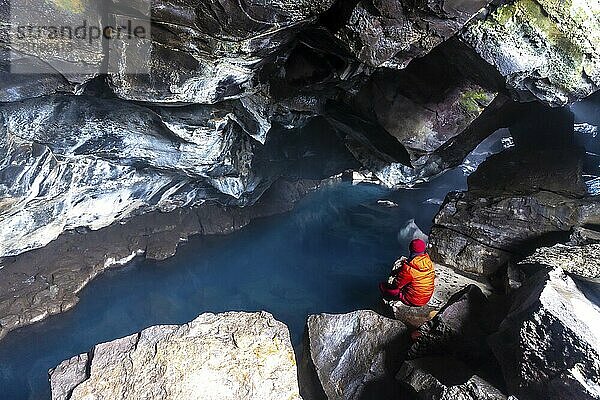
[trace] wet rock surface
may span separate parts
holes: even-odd
[[[137,256],[160,260],[172,256],[180,242],[195,234],[226,234],[239,229],[248,224],[252,219],[290,210],[294,203],[319,184],[315,181],[302,181],[294,182],[279,181],[252,207],[226,207],[208,203],[195,207],[174,210],[168,213],[154,212],[132,218],[125,223],[117,223],[96,231],[72,231],[64,233],[46,247],[14,257],[6,257],[0,260],[0,337],[9,331],[41,320],[51,315],[66,311],[78,302],[77,293],[92,279],[107,269],[120,266]]]
[[[10,256],[45,245],[64,231],[78,227],[101,228],[138,212],[173,209],[223,194],[224,198],[239,199],[258,185],[251,169],[253,152],[251,140],[226,111],[204,109],[206,116],[198,112],[184,120],[184,110],[162,111],[167,116],[160,116],[149,109],[121,101],[88,97],[60,96],[1,105],[0,112],[2,120],[2,173],[3,217],[0,233],[3,237],[0,256]]]
[[[510,312],[500,326],[499,331],[490,338],[490,345],[501,366],[509,391],[521,399],[554,398],[594,399],[599,397],[600,354],[600,330],[598,325],[600,310],[559,267],[549,272],[542,271],[534,276],[517,292]]]
[[[151,5],[152,28],[147,57],[141,57],[117,39],[104,47],[76,47],[69,59],[53,59],[41,36],[34,52],[23,53],[18,43],[2,36],[2,72],[6,78],[0,88],[3,129],[2,202],[4,255],[12,255],[45,245],[65,230],[80,227],[99,228],[139,213],[183,207],[218,198],[223,204],[248,204],[257,199],[281,171],[259,169],[256,153],[263,152],[267,161],[273,148],[263,149],[268,133],[281,128],[292,129],[306,125],[310,119],[319,115],[329,117],[326,105],[334,100],[358,113],[357,118],[367,121],[361,129],[341,129],[341,139],[363,166],[375,173],[387,186],[410,185],[427,180],[458,164],[481,140],[506,123],[500,116],[509,102],[499,89],[448,56],[459,44],[458,39],[448,40],[466,24],[473,33],[480,24],[491,24],[504,5],[486,16],[477,12],[489,2],[365,2],[239,2],[224,0],[211,4],[158,2]],[[106,25],[114,17],[92,5],[53,5],[36,5],[31,13],[64,16],[69,23],[84,17]],[[575,11],[550,10],[568,22],[574,37],[589,32],[593,42],[596,30],[586,24]],[[29,81],[8,71],[19,62],[45,66]],[[150,74],[129,74],[125,66],[136,63]],[[91,68],[79,74],[69,74],[66,68],[81,65]],[[127,15],[118,1],[110,9],[116,17]],[[595,8],[586,2],[580,6],[584,13]],[[573,84],[583,91],[590,89],[580,82]],[[105,65],[119,68],[102,73]],[[81,96],[63,96],[59,93],[85,94]],[[587,72],[595,65],[592,56]]]
[[[272,140],[267,142],[265,121],[240,103],[211,106],[198,105],[178,108],[145,107],[117,99],[86,96],[56,96],[0,105],[0,115],[2,120],[0,150],[4,157],[0,165],[0,206],[2,218],[0,256],[11,256],[46,245],[64,231],[79,228],[98,229],[129,217],[152,211],[170,211],[178,207],[193,206],[210,200],[225,205],[252,205],[276,179],[285,173],[293,179],[306,177],[299,164],[310,165],[317,157],[328,158],[320,171],[311,171],[310,177],[320,179],[336,174],[357,164],[341,144],[337,144],[327,137],[340,141],[331,127],[310,125],[304,130],[270,132]]]
[[[133,335],[95,346],[89,353],[65,361],[50,372],[53,400],[83,399],[88,398],[107,399],[142,398],[165,399],[175,398],[184,399],[208,398],[235,399],[300,399],[296,371],[296,363],[287,327],[266,312],[252,313],[231,312],[220,314],[203,314],[187,324],[178,325],[153,326]],[[85,374],[83,380],[80,373],[83,369]]]
[[[571,139],[573,121],[556,113],[514,103],[535,100],[554,106],[569,104],[598,90],[600,83],[600,36],[597,1],[561,2],[552,0],[480,1],[234,1],[200,2],[162,0],[151,3],[152,30],[145,47],[131,48],[123,41],[89,43],[73,49],[68,58],[53,57],[45,38],[36,38],[33,52],[5,32],[6,22],[0,23],[0,298],[0,334],[72,308],[82,287],[103,271],[139,256],[161,260],[174,254],[177,244],[192,234],[224,234],[245,226],[251,219],[284,211],[325,177],[357,168],[356,176],[397,188],[424,182],[461,163],[467,154],[494,131],[510,125],[516,147],[488,159],[469,179],[469,191],[448,195],[431,231],[432,256],[442,264],[466,273],[489,276],[506,267],[506,292],[516,296],[513,308],[490,343],[507,382],[492,377],[495,365],[486,342],[505,310],[493,309],[489,286],[439,266],[435,296],[427,307],[411,308],[392,303],[395,317],[420,329],[421,336],[408,354],[416,359],[405,362],[398,377],[422,398],[505,399],[499,388],[522,398],[598,398],[598,309],[562,270],[542,271],[520,289],[522,258],[537,268],[558,266],[586,280],[597,281],[598,201],[584,181],[583,153]],[[85,398],[166,397],[261,398],[299,398],[296,371],[286,328],[266,314],[203,315],[186,326],[152,327],[139,334],[97,346],[94,350],[66,361],[51,373],[55,399]],[[367,310],[349,314],[310,316],[301,375],[308,398],[362,398],[412,396],[395,377],[408,350],[407,325]],[[112,17],[96,5],[74,1],[11,7],[14,15],[61,16],[70,24],[84,19],[104,24],[129,14],[115,1]],[[11,67],[38,71],[35,75],[10,74]],[[130,74],[126,66],[135,65],[149,74]],[[0,20],[9,22],[8,7],[0,7]],[[454,371],[450,376],[435,369],[436,363]]]
[[[363,310],[341,315],[322,314],[309,316],[305,333],[303,353],[300,369],[302,397],[313,399],[350,399],[373,398],[380,396],[398,396],[402,390],[393,377],[399,367],[401,352],[408,339],[406,326],[401,322],[384,317],[372,311]]]

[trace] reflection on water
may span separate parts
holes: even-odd
[[[123,268],[107,272],[83,290],[80,303],[70,312],[50,318],[44,322],[10,333],[0,344],[0,398],[11,400],[49,398],[46,371],[70,356],[89,350],[94,344],[124,336],[156,324],[183,323],[206,311],[218,312],[232,310],[268,310],[290,327],[293,343],[299,345],[307,315],[311,313],[348,311],[375,306],[378,300],[377,283],[387,272],[390,263],[406,249],[408,237],[397,233],[412,217],[421,229],[428,231],[433,217],[439,206],[431,202],[431,198],[443,198],[448,191],[465,186],[465,178],[458,168],[427,187],[392,193],[378,186],[339,184],[324,188],[306,198],[289,214],[256,221],[242,231],[226,236],[198,237],[181,246],[176,256],[163,262],[137,261]],[[381,198],[397,202],[400,207],[389,207],[377,203]]]

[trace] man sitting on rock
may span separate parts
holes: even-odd
[[[410,242],[409,248],[410,254],[410,258],[402,257],[394,263],[392,274],[390,281],[380,283],[379,287],[384,297],[389,300],[399,300],[403,303],[410,306],[418,307],[426,305],[432,296],[434,291],[434,285],[435,273],[434,266],[429,256],[426,252],[426,243],[420,239],[416,239]]]

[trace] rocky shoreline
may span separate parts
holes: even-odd
[[[0,259],[0,339],[10,331],[40,321],[49,316],[67,311],[77,303],[79,292],[93,279],[107,269],[121,266],[139,256],[154,260],[163,260],[174,255],[178,245],[193,235],[204,235],[227,234],[242,228],[255,219],[289,211],[297,201],[324,182],[307,180],[292,181],[280,180],[252,207],[226,207],[209,203],[189,208],[180,208],[168,213],[154,212],[135,217],[123,223],[118,223],[96,231],[76,231],[66,232],[50,244],[40,249],[31,251],[18,256]]]
[[[155,399],[220,398],[276,399],[287,398],[322,399],[358,399],[397,396],[408,399],[463,400],[491,400],[559,398],[593,399],[598,397],[597,381],[600,370],[597,322],[600,311],[559,267],[532,275],[511,297],[509,304],[482,292],[477,285],[468,285],[454,294],[433,319],[419,327],[417,340],[410,339],[411,329],[401,320],[388,318],[367,309],[339,315],[325,314],[309,316],[304,337],[303,353],[297,366],[287,327],[267,313],[243,313],[203,314],[190,323],[179,326],[155,326],[133,335],[95,346],[89,353],[75,356],[49,371],[53,400],[73,400],[93,397],[98,399],[121,398],[126,394],[138,398],[151,397]],[[564,348],[564,352],[557,354],[555,348]]]
[[[478,166],[471,166],[467,190],[450,193],[442,203],[429,236],[429,252],[438,265],[436,296],[426,308],[410,309],[396,303],[343,315],[309,315],[302,358],[297,369],[286,327],[267,313],[204,314],[182,326],[159,326],[98,346],[59,365],[50,374],[54,399],[185,398],[361,399],[397,396],[433,400],[600,399],[600,311],[598,301],[600,226],[600,148],[595,141],[600,117],[578,115],[585,141],[574,134],[576,103],[594,95],[589,107],[597,113],[600,84],[600,3],[596,0],[473,0],[362,0],[192,1],[156,0],[137,10],[144,3],[60,1],[22,4],[12,1],[3,8],[0,41],[0,339],[10,331],[72,308],[82,288],[99,274],[141,256],[158,261],[174,255],[178,244],[192,235],[224,234],[240,229],[254,219],[286,211],[324,179],[351,170],[391,189],[407,189],[432,180],[454,167],[495,131],[508,128],[510,145]],[[57,18],[57,25],[88,23],[108,26],[135,13],[146,16],[149,32],[143,43],[131,44],[119,36],[106,41],[65,42],[45,35],[25,39],[12,25],[31,24],[30,15]],[[57,44],[73,51],[52,53]]]

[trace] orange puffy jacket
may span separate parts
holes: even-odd
[[[435,272],[433,263],[428,254],[423,254],[415,257],[411,261],[404,262],[396,274],[394,281],[394,286],[399,289],[402,294],[403,299],[415,306],[421,306],[426,305],[433,295],[434,289]]]

